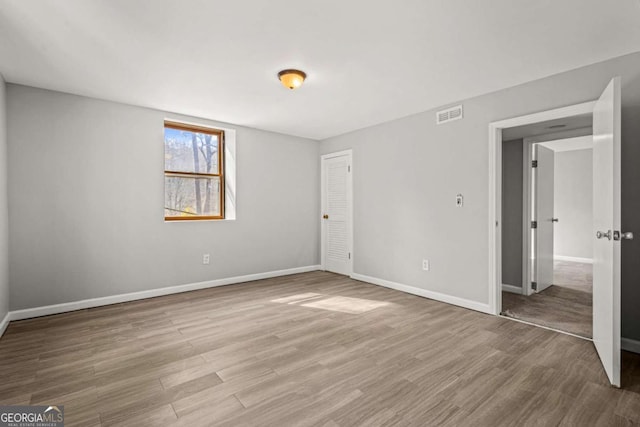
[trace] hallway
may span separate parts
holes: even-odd
[[[592,265],[588,264],[564,261],[554,261],[554,284],[542,292],[526,296],[508,292],[502,292],[502,315],[564,331],[587,338],[592,338]]]

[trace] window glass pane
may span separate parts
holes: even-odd
[[[175,129],[165,127],[164,137],[165,141],[165,170],[183,172],[189,172],[219,174],[218,155],[219,142],[217,135],[212,135],[208,134]]]
[[[220,177],[204,178],[181,177],[165,176],[165,217],[174,217],[221,216],[220,207]]]

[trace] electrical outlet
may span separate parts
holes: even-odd
[[[463,207],[463,195],[461,194],[457,194],[456,197],[456,207]]]
[[[210,254],[203,254],[202,261],[203,264],[206,265],[210,264]]]
[[[429,271],[430,269],[430,264],[429,260],[425,259],[423,259],[422,264],[422,269],[425,271]]]

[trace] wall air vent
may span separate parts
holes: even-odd
[[[436,112],[436,121],[438,125],[449,122],[461,119],[463,118],[463,105],[458,105],[453,107],[443,110]]]

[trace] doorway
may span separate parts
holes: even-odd
[[[345,275],[351,276],[353,272],[353,220],[352,207],[353,203],[352,176],[352,150],[346,150],[321,156],[321,262],[323,270]]]
[[[503,130],[502,155],[502,217],[503,221],[502,246],[508,249],[502,252],[502,315],[590,339],[592,338],[592,277],[593,247],[591,233],[593,220],[592,209],[593,176],[592,169],[592,114],[560,119]]]
[[[502,308],[502,197],[502,152],[503,130],[520,126],[583,115],[592,113],[593,143],[592,159],[593,163],[593,222],[592,226],[593,258],[593,344],[611,384],[620,387],[621,341],[621,285],[620,281],[622,241],[633,238],[633,232],[621,230],[621,78],[615,76],[608,83],[597,100],[589,102],[490,123],[489,128],[489,213],[488,230],[489,276],[489,304],[493,314],[500,315]]]

